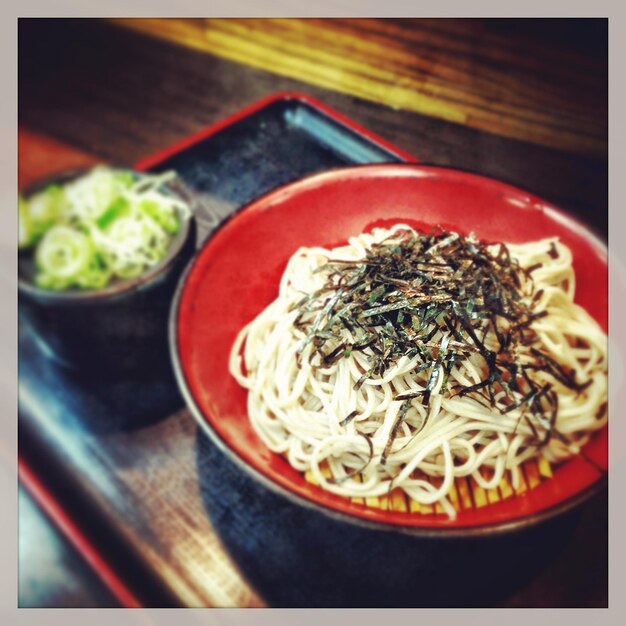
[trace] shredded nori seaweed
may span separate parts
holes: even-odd
[[[326,273],[326,285],[294,306],[299,312],[296,325],[307,334],[298,350],[298,360],[309,342],[314,346],[310,363],[315,367],[325,367],[356,350],[367,357],[369,367],[353,387],[359,389],[368,378],[382,376],[404,356],[422,360],[416,371],[430,370],[425,388],[398,393],[393,400],[404,402],[392,428],[381,459],[384,464],[399,430],[414,400],[418,399],[428,410],[415,436],[424,428],[430,416],[430,399],[442,376],[440,392],[447,390],[451,396],[468,396],[505,414],[517,409],[523,409],[518,422],[524,418],[539,446],[546,445],[554,433],[558,409],[558,396],[550,387],[536,382],[533,373],[544,369],[560,383],[580,393],[591,381],[577,382],[573,371],[568,371],[534,345],[538,341],[531,325],[547,313],[534,310],[543,292],[534,288],[532,274],[541,264],[523,268],[512,258],[506,244],[500,243],[495,252],[490,244],[441,229],[426,234],[400,230],[380,243],[374,244],[362,259],[353,261],[330,259],[316,271]],[[483,380],[464,387],[451,375],[453,368],[474,355],[482,357]],[[520,362],[516,355],[519,345],[530,346],[533,362]],[[492,349],[484,343],[491,330],[499,344]],[[344,426],[357,415],[354,411],[340,423]],[[547,253],[554,259],[557,253],[553,243]],[[439,330],[443,332],[441,341],[431,342]],[[496,403],[496,394],[505,395]]]

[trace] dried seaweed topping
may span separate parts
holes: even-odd
[[[468,396],[505,414],[518,409],[540,445],[545,445],[553,434],[558,410],[558,396],[551,387],[537,382],[535,372],[542,370],[548,372],[561,384],[580,393],[591,381],[577,382],[573,372],[567,370],[538,348],[533,322],[548,313],[535,309],[543,291],[536,289],[531,275],[540,265],[522,268],[503,243],[495,245],[441,229],[425,234],[404,230],[371,247],[362,259],[350,261],[330,259],[318,269],[326,278],[325,286],[298,302],[298,327],[306,333],[297,358],[310,342],[313,346],[312,367],[326,367],[355,351],[367,357],[368,367],[354,386],[357,390],[370,378],[381,377],[403,357],[419,361],[413,372],[428,371],[426,382],[416,379],[416,388],[397,394],[393,400],[403,402],[380,460],[384,464],[413,400],[427,407],[427,414],[414,436],[424,428],[429,418],[431,394],[445,392],[451,396]],[[483,372],[479,383],[466,386],[459,384],[451,373],[468,359]],[[519,346],[531,346],[532,361],[521,361],[518,357]],[[557,252],[552,244],[548,255],[553,256]],[[355,418],[351,413],[342,423]]]

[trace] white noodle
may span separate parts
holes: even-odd
[[[419,431],[427,410],[418,398],[413,401],[384,465],[379,462],[402,402],[392,398],[402,392],[426,387],[429,372],[416,372],[417,359],[402,357],[381,377],[370,377],[355,391],[355,383],[368,370],[367,355],[356,351],[328,366],[313,367],[308,360],[313,346],[307,344],[299,367],[295,355],[305,335],[293,323],[298,313],[295,306],[304,294],[314,292],[324,285],[323,272],[314,272],[329,259],[361,260],[372,244],[411,228],[400,223],[389,230],[379,229],[351,238],[348,245],[331,250],[320,248],[301,248],[291,257],[281,281],[278,298],[240,332],[230,354],[230,372],[248,392],[248,414],[255,432],[271,450],[285,455],[294,469],[311,472],[323,489],[347,497],[380,497],[396,487],[421,504],[440,503],[450,517],[456,514],[448,498],[455,477],[471,476],[485,489],[495,488],[508,471],[515,487],[519,482],[519,464],[540,454],[553,463],[578,452],[593,432],[606,424],[607,371],[607,337],[592,317],[573,301],[575,284],[571,251],[555,238],[519,245],[508,244],[509,253],[522,267],[543,264],[531,274],[536,291],[543,290],[534,310],[547,309],[549,314],[531,325],[541,341],[541,350],[592,383],[580,392],[559,383],[549,371],[537,372],[537,380],[551,383],[558,393],[559,406],[556,429],[571,440],[569,445],[553,436],[545,447],[538,447],[530,427],[520,417],[521,407],[502,414],[497,407],[487,407],[468,396],[451,398],[448,392],[439,393],[443,375],[431,396],[429,422]],[[456,363],[449,375],[465,387],[482,380],[480,362],[472,358]],[[518,359],[533,361],[527,347],[518,346]],[[329,464],[333,481],[320,469],[323,463]],[[375,455],[368,463],[370,445],[364,435],[369,436]],[[356,417],[343,426],[344,417],[356,411]],[[436,343],[441,337],[441,330],[432,340]]]

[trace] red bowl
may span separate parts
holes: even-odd
[[[202,248],[179,287],[171,319],[171,345],[179,383],[189,405],[204,430],[229,457],[255,479],[301,505],[311,506],[349,521],[407,530],[414,533],[472,534],[476,532],[513,529],[550,517],[573,507],[599,488],[607,477],[580,455],[556,467],[553,478],[517,497],[460,513],[454,521],[445,516],[386,511],[357,504],[310,484],[280,456],[268,450],[254,432],[247,417],[246,393],[231,376],[228,369],[229,351],[238,332],[277,296],[279,279],[290,256],[301,246],[335,246],[346,242],[348,237],[378,226],[387,227],[400,221],[421,229],[437,225],[466,234],[473,232],[483,240],[520,243],[556,235],[573,251],[577,285],[576,300],[607,330],[607,247],[582,224],[555,207],[519,189],[477,175],[446,169],[415,165],[370,165],[327,172],[284,186],[252,202],[221,227]],[[585,455],[601,467],[607,467],[607,428],[602,429],[585,447]]]

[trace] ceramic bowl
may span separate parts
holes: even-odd
[[[113,281],[102,289],[54,291],[41,288],[33,283],[34,265],[32,250],[20,251],[18,265],[19,319],[30,327],[42,349],[59,364],[87,373],[124,376],[130,374],[145,375],[170,368],[167,339],[167,321],[172,298],[179,278],[195,249],[195,221],[191,218],[183,221],[180,229],[173,239],[166,255],[160,262],[139,276],[131,279]],[[85,174],[87,170],[81,169],[56,175],[36,182],[22,191],[26,198],[52,183],[65,184]],[[189,203],[193,200],[190,192],[181,182],[175,181],[166,185],[166,190]]]
[[[328,492],[309,482],[282,457],[266,448],[250,426],[246,406],[247,394],[228,373],[229,352],[238,332],[277,296],[279,279],[290,256],[301,246],[335,246],[346,242],[350,235],[402,222],[425,230],[437,225],[488,240],[519,243],[557,235],[573,252],[577,283],[576,300],[607,330],[607,247],[584,226],[559,209],[526,192],[481,176],[442,168],[406,164],[361,166],[318,174],[280,188],[250,203],[223,225],[205,242],[179,286],[170,319],[171,352],[180,388],[205,437],[199,458],[208,512],[240,566],[268,599],[283,605],[301,605],[308,580],[316,590],[308,600],[317,607],[329,603],[381,603],[405,597],[417,607],[443,601],[448,579],[451,605],[468,598],[466,591],[515,580],[513,570],[528,571],[567,535],[563,527],[567,513],[606,485],[607,429],[597,432],[585,448],[586,458],[577,456],[555,468],[553,477],[520,495],[461,511],[454,520],[439,514],[421,514],[366,506]],[[277,588],[276,571],[286,574],[285,587]]]

